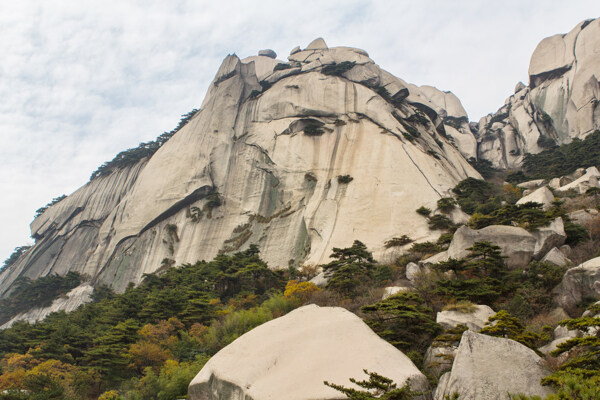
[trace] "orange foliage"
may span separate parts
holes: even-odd
[[[317,292],[320,290],[314,283],[310,282],[300,282],[297,280],[291,280],[287,282],[286,287],[284,293],[284,297],[291,300],[296,300],[300,302],[305,302],[312,294]]]

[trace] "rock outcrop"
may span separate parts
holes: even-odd
[[[461,400],[493,400],[506,398],[508,393],[516,395],[523,394],[530,396],[537,395],[543,397],[553,392],[547,387],[541,386],[540,380],[551,372],[540,357],[532,350],[521,344],[510,339],[498,338],[476,333],[471,331],[466,331],[463,335],[451,371],[443,375],[435,392],[435,399],[440,400],[455,393],[459,394]]]
[[[233,54],[224,60],[208,90],[201,109],[150,157],[97,178],[47,210],[30,225],[37,244],[0,275],[0,295],[7,295],[14,280],[24,275],[33,279],[53,273],[63,274],[72,270],[90,276],[90,285],[105,283],[122,292],[130,282],[139,283],[144,275],[167,265],[213,258],[216,254],[237,252],[255,243],[272,268],[285,268],[305,262],[317,264],[327,262],[333,247],[347,247],[356,239],[363,241],[376,255],[383,253],[385,241],[408,233],[414,240],[433,240],[437,236],[414,210],[423,205],[431,207],[463,178],[479,176],[445,135],[444,116],[462,114],[460,102],[447,92],[441,97],[432,89],[415,88],[378,67],[363,50],[344,47],[328,48],[322,39],[312,42],[307,49],[294,52],[286,62],[272,58],[275,53],[267,52],[241,60]]]
[[[497,112],[484,117],[479,121],[477,137],[479,157],[491,161],[497,168],[515,168],[521,165],[525,153],[537,153],[552,145],[568,143],[575,138],[584,138],[589,134],[600,128],[600,88],[598,73],[600,67],[600,19],[583,21],[567,34],[552,36],[541,41],[532,55],[529,68],[529,86],[518,85],[515,92]]]
[[[430,263],[444,261],[450,258],[460,259],[469,255],[469,249],[475,242],[488,241],[500,247],[502,256],[506,257],[505,261],[508,267],[513,268],[524,267],[533,259],[541,259],[554,247],[562,246],[566,238],[562,218],[558,217],[548,225],[531,232],[519,227],[500,225],[493,225],[477,230],[464,226],[460,227],[455,233],[447,251],[424,261],[424,263]]]
[[[364,379],[363,368],[393,379],[401,387],[409,378],[412,390],[427,391],[429,385],[426,378],[416,367],[408,357],[378,336],[357,316],[342,308],[310,305],[295,310],[284,316],[264,324],[243,335],[212,357],[190,384],[188,393],[191,400],[243,399],[263,400],[272,399],[300,400],[319,399],[342,399],[344,395],[323,384],[324,380],[350,387],[349,378]]]
[[[467,249],[473,246],[474,242],[487,241],[499,246],[502,254],[506,259],[506,264],[512,268],[523,267],[527,265],[533,257],[534,251],[536,244],[536,238],[529,232],[522,228],[510,226],[498,225],[493,225],[478,230],[474,230],[466,226],[460,227],[455,233],[447,252],[449,258],[459,259],[468,256],[470,252]]]
[[[565,309],[567,312],[572,313],[578,303],[579,303],[585,298],[600,298],[600,257],[596,257],[583,263],[576,267],[567,270],[560,284],[554,290],[555,299],[558,305]]]

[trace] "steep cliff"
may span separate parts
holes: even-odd
[[[529,68],[529,87],[521,83],[515,87],[515,92],[495,114],[491,114],[481,119],[478,126],[479,157],[490,161],[498,168],[516,168],[520,166],[526,153],[537,153],[552,145],[569,143],[575,138],[581,139],[600,128],[600,85],[598,80],[600,72],[600,19],[583,21],[567,34],[548,37],[540,42],[532,55]]]
[[[96,177],[72,195],[50,207],[30,225],[37,244],[0,275],[0,293],[6,295],[15,279],[21,276],[36,277],[75,270],[87,276],[89,285],[108,284],[120,292],[131,282],[139,283],[143,275],[165,266],[212,258],[220,252],[235,252],[256,243],[272,268],[327,261],[333,247],[349,246],[355,238],[362,241],[379,256],[385,255],[384,241],[405,234],[416,240],[435,238],[440,234],[429,230],[425,219],[413,211],[423,205],[431,207],[463,178],[478,175],[451,142],[461,141],[467,117],[457,97],[433,88],[412,86],[379,68],[363,50],[341,47],[328,49],[321,38],[304,50],[292,52],[287,63],[272,58],[272,54],[243,59],[231,54],[223,62],[208,91],[200,110],[150,158]],[[448,136],[448,124],[452,117],[457,128]]]

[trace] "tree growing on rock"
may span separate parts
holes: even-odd
[[[411,390],[409,385],[410,379],[402,387],[398,388],[396,383],[391,379],[383,376],[375,372],[370,372],[364,368],[363,372],[369,376],[369,380],[359,381],[353,378],[349,379],[351,382],[366,390],[359,390],[342,386],[324,381],[324,384],[346,395],[348,399],[359,400],[408,400],[422,394]]]
[[[374,260],[372,254],[362,242],[355,240],[352,246],[348,248],[333,248],[333,252],[330,257],[336,260],[322,266],[325,275],[330,277],[327,288],[336,292],[345,297],[353,298],[358,294],[356,290],[361,284],[372,279],[375,268]]]

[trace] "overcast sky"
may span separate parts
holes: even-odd
[[[472,121],[498,109],[519,80],[526,82],[529,59],[538,42],[545,37],[558,33],[566,33],[582,20],[600,16],[600,1],[505,0],[501,1],[417,1],[413,0],[375,1],[344,0],[340,1],[282,1],[90,0],[0,0],[0,259],[0,263],[18,246],[32,243],[29,228],[35,210],[59,195],[69,194],[86,183],[92,171],[119,152],[174,128],[182,114],[200,106],[207,87],[224,57],[231,52],[245,58],[264,48],[274,49],[283,60],[294,46],[306,47],[311,40],[322,35],[329,46],[346,45],[365,49],[380,66],[406,81],[420,85],[426,84],[454,92],[461,100]]]

